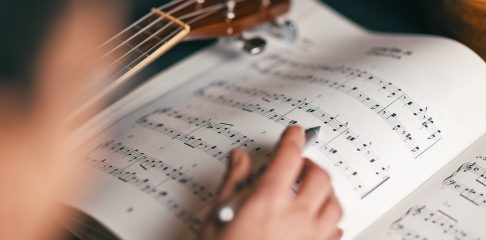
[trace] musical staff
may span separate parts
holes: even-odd
[[[92,157],[88,157],[84,159],[85,164],[116,178],[121,181],[131,185],[153,198],[159,202],[178,219],[188,225],[194,232],[201,228],[201,220],[191,214],[189,210],[178,204],[178,201],[171,197],[171,192],[161,188],[160,184],[155,184],[148,178],[143,178],[139,177],[136,171],[131,171],[112,165],[105,159],[100,160]],[[127,151],[121,147],[115,147],[118,149],[113,149],[115,152],[123,154],[127,154],[131,151]],[[103,145],[105,145],[114,147],[113,143],[108,143]],[[172,179],[172,175],[178,175],[176,174],[170,174]],[[132,156],[129,157],[134,161]]]
[[[207,87],[199,91],[198,92],[199,96],[203,96],[212,100],[213,95],[207,92],[222,92],[217,89],[212,90],[211,88],[222,88],[226,91],[232,91],[234,92],[243,93],[252,97],[258,97],[264,99],[268,102],[276,101],[285,104],[292,106],[294,110],[299,110],[311,115],[320,120],[323,124],[323,126],[327,126],[334,132],[339,132],[338,136],[343,135],[343,137],[354,146],[355,150],[364,154],[368,158],[370,163],[375,170],[376,175],[380,175],[385,173],[387,169],[383,163],[373,156],[371,149],[371,143],[366,143],[355,133],[349,129],[349,123],[340,121],[336,115],[332,115],[326,112],[319,107],[312,104],[304,99],[300,99],[288,96],[284,94],[271,93],[261,89],[251,88],[247,88],[222,81],[212,83]],[[224,104],[232,101],[236,104],[232,106],[239,106],[241,105],[221,95],[215,100]],[[270,116],[270,120],[275,119],[271,116],[280,116],[284,114],[275,113],[275,109],[271,109],[274,114]],[[284,116],[285,122],[297,122],[297,120],[289,119]],[[328,148],[328,146],[333,141],[329,141],[320,148]],[[259,105],[258,109],[265,112],[264,108]]]
[[[308,113],[319,119],[326,125],[332,128],[332,131],[336,132],[346,127],[348,124],[347,122],[343,123],[337,117],[325,112],[317,106],[312,105],[308,101],[301,99],[294,98],[283,94],[270,93],[264,90],[255,88],[247,88],[233,84],[222,81],[212,83],[207,87],[199,92],[201,94],[207,93],[210,88],[220,87],[228,91],[232,91],[242,93],[254,97],[258,97],[263,99],[268,102],[275,101],[287,104],[297,109]]]
[[[298,121],[287,117],[283,114],[278,112],[273,108],[266,108],[260,105],[261,104],[256,104],[240,102],[231,98],[227,98],[223,95],[215,96],[211,94],[206,94],[203,90],[199,90],[196,94],[202,98],[212,102],[240,109],[242,110],[260,115],[268,119],[268,120],[272,120],[279,124],[283,126],[287,126],[299,123]]]
[[[446,188],[458,193],[460,197],[468,202],[473,204],[479,207],[486,208],[486,168],[482,167],[479,162],[484,162],[484,157],[480,156],[475,157],[479,161],[472,162],[466,162],[464,163],[448,177],[444,179],[442,183]]]
[[[125,170],[134,164],[138,164],[143,170],[154,169],[163,174],[168,179],[187,188],[192,193],[202,201],[208,201],[214,197],[214,193],[206,187],[193,179],[183,171],[183,167],[175,167],[163,161],[141,152],[137,149],[133,149],[122,143],[111,140],[101,144],[96,149],[100,151],[107,150],[113,153],[115,158],[121,160],[115,161],[119,166],[123,166],[120,170]],[[109,160],[105,159],[99,160],[93,159],[93,161],[105,166],[105,165],[115,167],[111,165],[107,165]],[[122,158],[116,158],[116,155],[121,155]],[[112,159],[111,163],[115,164]],[[91,155],[87,157],[93,158]],[[119,179],[123,181],[127,179]],[[136,174],[133,172],[129,174]]]
[[[186,168],[173,165],[149,155],[120,141],[110,140],[102,143],[86,157],[86,163],[91,166],[137,188],[160,202],[180,220],[185,222],[195,232],[201,225],[201,220],[191,214],[197,212],[214,197],[213,189],[193,178]],[[216,123],[207,118],[193,116],[171,108],[159,108],[150,113],[136,119],[133,126],[146,128],[162,134],[188,147],[199,150],[207,155],[220,161],[224,161],[234,147],[244,148],[249,154],[262,156],[268,161],[271,155],[269,151],[241,132],[234,129],[233,124],[223,123]],[[193,205],[184,207],[176,200],[177,196],[170,197],[171,193],[168,189],[175,185],[182,186],[196,198],[200,201]],[[205,133],[205,140],[197,136],[200,129],[206,129],[218,136],[222,136],[229,140],[225,142],[217,141],[213,144],[208,142],[213,139]],[[267,161],[257,161],[256,157],[252,165],[254,170],[250,175],[253,180],[262,173]],[[161,115],[173,119],[169,122],[173,124],[177,121],[183,122],[195,129],[187,130],[180,128],[171,127],[166,123],[160,120]],[[158,171],[155,183],[150,177],[141,177],[139,175],[153,170]],[[181,194],[177,191],[172,194]]]
[[[379,160],[373,152],[371,148],[372,143],[363,141],[360,136],[351,130],[348,122],[340,121],[337,115],[332,115],[326,112],[318,106],[311,104],[308,100],[291,97],[281,93],[271,93],[262,89],[254,88],[248,88],[222,81],[217,82],[213,82],[197,91],[195,95],[208,101],[238,109],[243,111],[257,114],[269,120],[284,126],[298,123],[299,121],[288,116],[291,112],[298,111],[312,116],[322,122],[322,126],[327,126],[335,135],[331,140],[315,144],[333,163],[349,181],[354,190],[360,194],[361,198],[365,197],[390,178],[387,174],[389,167]],[[358,169],[346,159],[339,155],[339,147],[333,143],[339,140],[344,140],[355,151],[362,157],[370,169]],[[281,114],[276,107],[267,107],[266,104],[271,104],[274,102],[290,106],[291,110]],[[238,94],[253,98],[261,99],[261,103],[250,101],[239,100]],[[365,171],[371,171],[373,173],[363,176]],[[187,121],[194,121],[193,118],[181,117],[179,118],[187,118]],[[373,175],[370,180],[369,175]],[[206,124],[206,122],[202,123],[200,119],[201,124]]]
[[[431,210],[424,205],[418,205],[410,208],[398,219],[391,224],[390,228],[391,232],[397,235],[402,239],[419,239],[423,240],[432,239],[444,239],[467,240],[477,240],[481,239],[462,226],[461,226],[458,220],[442,210]]]
[[[263,61],[259,61],[253,64],[253,69],[257,71],[261,74],[269,75],[284,79],[322,85],[339,91],[353,98],[362,104],[368,109],[374,112],[388,124],[391,128],[402,140],[407,146],[413,156],[418,157],[438,142],[441,138],[441,130],[438,129],[432,117],[427,114],[428,108],[421,106],[401,89],[390,82],[384,80],[375,75],[359,69],[342,66],[333,66],[313,64],[306,64],[290,60],[274,54],[269,56]],[[400,108],[406,108],[411,116],[418,122],[414,127],[422,131],[426,131],[425,136],[418,136],[409,129],[408,124],[400,120],[403,111]],[[364,92],[364,87],[359,86],[356,80],[361,80],[361,82],[368,82],[378,87],[376,93],[381,93],[380,101]],[[393,107],[399,103],[399,108]],[[297,72],[306,72],[301,74]]]
[[[264,149],[261,145],[257,143],[252,139],[238,131],[232,129],[233,125],[226,123],[214,123],[209,119],[198,117],[193,116],[179,111],[171,108],[159,108],[150,115],[159,114],[164,114],[192,125],[196,127],[208,129],[219,135],[221,135],[227,138],[232,141],[231,145],[247,150],[251,154],[259,152],[266,152],[266,156],[270,156],[270,153]],[[149,114],[146,118],[150,118]]]
[[[136,124],[146,128],[151,129],[169,137],[175,140],[183,142],[186,145],[192,148],[197,149],[218,160],[223,161],[228,158],[229,152],[225,152],[220,149],[216,145],[210,144],[199,138],[193,135],[187,134],[165,125],[164,123],[159,123],[151,121],[144,117],[142,117],[136,121]]]

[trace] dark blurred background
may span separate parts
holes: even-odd
[[[320,0],[346,17],[366,28],[375,31],[403,33],[429,33],[445,35],[458,39],[470,46],[484,58],[486,57],[486,0]],[[0,84],[6,83],[13,86],[18,86],[22,89],[28,89],[31,85],[31,71],[33,62],[44,39],[44,34],[63,8],[70,0],[45,0],[41,1],[27,0],[0,0]],[[136,76],[137,79],[146,79],[178,61],[209,45],[213,41],[198,41],[196,42],[185,42],[180,44]],[[134,21],[148,12],[151,7],[162,5],[170,0],[131,0],[130,19],[127,19],[127,23]],[[115,5],[117,0],[97,0],[101,1],[112,1]],[[293,4],[298,4],[299,0],[295,0]]]
[[[428,33],[426,26],[425,21],[422,17],[422,12],[418,3],[422,0],[320,0],[360,25],[368,29],[376,31],[411,33]],[[143,71],[136,77],[142,79],[147,78],[159,72],[165,68],[186,57],[192,54],[198,50],[212,43],[212,41],[200,41],[196,42],[185,42],[180,44],[156,61],[157,62]],[[144,14],[155,2],[159,3],[164,1],[154,1],[138,1],[133,12],[134,20]],[[294,0],[292,4],[298,4],[298,0]]]
[[[41,1],[27,0],[1,0],[0,5],[0,83],[20,88],[20,94],[27,94],[31,86],[31,70],[35,59],[44,40],[45,34],[49,27],[60,13],[69,0],[45,0]],[[421,17],[421,10],[416,0],[322,0],[327,4],[355,22],[369,29],[377,31],[417,33],[424,33],[428,32]],[[137,75],[137,79],[146,79],[167,67],[208,45],[213,41],[200,41],[196,42],[185,42],[177,46],[146,69]],[[147,13],[151,7],[161,5],[169,0],[137,0],[131,2],[132,6],[131,17],[126,23],[133,21]],[[296,0],[293,4],[299,4]]]

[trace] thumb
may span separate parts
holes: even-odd
[[[228,169],[223,180],[221,189],[216,200],[219,203],[223,202],[234,192],[235,188],[238,183],[246,178],[250,172],[251,167],[251,163],[250,158],[246,152],[240,149],[236,149],[231,152],[230,157],[229,166],[228,164]]]

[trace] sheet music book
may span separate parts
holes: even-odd
[[[345,215],[340,225],[345,231],[344,239],[486,239],[486,231],[481,221],[486,215],[486,92],[486,65],[482,59],[462,44],[441,37],[429,36],[384,34],[367,31],[353,24],[326,7],[311,0],[295,1],[288,18],[297,21],[300,36],[293,43],[268,35],[268,48],[260,55],[250,56],[240,52],[238,43],[222,41],[158,75],[95,117],[75,134],[80,141],[75,153],[83,156],[82,161],[74,163],[91,184],[76,189],[77,194],[62,202],[78,210],[84,218],[73,217],[73,222],[80,222],[76,231],[84,238],[123,239],[192,239],[201,227],[203,215],[213,199],[224,172],[228,152],[237,147],[247,150],[254,159],[267,161],[281,132],[288,125],[299,124],[305,127],[322,126],[320,137],[306,154],[329,172]]]

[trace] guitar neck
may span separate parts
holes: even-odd
[[[152,9],[151,12],[97,48],[93,54],[98,60],[93,62],[93,66],[101,66],[103,73],[94,77],[93,81],[96,86],[88,87],[87,93],[80,97],[79,105],[67,117],[66,122],[71,125],[77,125],[90,117],[94,106],[101,104],[103,105],[110,101],[110,95],[127,86],[130,78],[182,40],[187,39],[215,38],[225,36],[237,36],[243,31],[259,24],[273,19],[287,11],[289,7],[289,0],[173,0],[161,7]]]
[[[113,86],[99,94],[104,94],[126,81],[132,76],[186,37],[191,34],[190,38],[202,38],[237,35],[245,28],[248,28],[269,20],[287,11],[288,7],[288,0],[196,0],[190,1],[174,0],[168,4],[167,11],[163,11],[158,8],[153,8],[151,12],[112,38],[97,49],[96,56],[103,56],[98,64],[108,67],[114,74],[105,78],[113,80]],[[181,16],[184,22],[174,16]],[[191,29],[190,24],[196,28]]]

